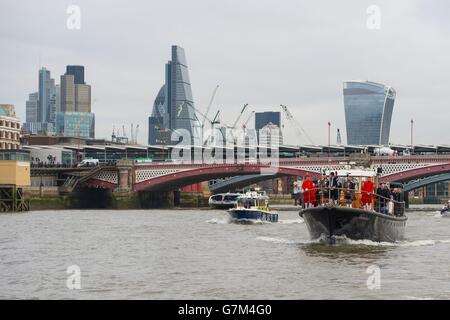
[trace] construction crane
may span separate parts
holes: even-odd
[[[234,129],[235,129],[238,122],[242,116],[244,112],[248,105],[249,104],[244,104],[243,108],[242,108],[240,113],[234,123],[232,127]]]
[[[195,120],[200,123],[201,132],[202,138],[203,136],[203,131],[204,127],[201,123],[196,114],[197,113],[201,116],[211,124],[211,127],[213,127],[214,123],[218,123],[217,120],[217,116],[218,118],[219,111],[217,112],[215,117],[213,121],[209,119],[206,115],[193,106],[192,103],[185,101],[184,101],[179,108],[180,109],[181,109],[186,105],[192,108],[195,112],[194,111]],[[204,140],[207,141],[208,139]]]
[[[220,118],[219,120],[220,111],[219,109],[216,113],[216,114],[212,120],[211,123],[211,125],[218,124],[220,124]]]
[[[203,130],[205,123],[205,121],[207,117],[213,102],[217,91],[219,87],[217,84],[214,90],[208,105],[207,107],[201,123],[202,129]]]
[[[245,122],[244,122],[242,127],[245,128],[246,128],[247,125],[250,120],[255,113],[255,111],[253,110],[248,117]]]
[[[309,143],[313,145],[314,144],[312,140],[308,135],[301,125],[299,121],[293,116],[287,107],[287,106],[280,104],[280,105],[286,116],[286,119],[293,122],[294,123],[294,127],[297,129],[300,134],[305,136]]]

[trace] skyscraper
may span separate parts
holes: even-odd
[[[74,112],[76,111],[75,106],[75,90],[74,77],[73,75],[69,75],[65,74],[67,75],[62,75],[60,79],[61,103],[61,112]]]
[[[34,92],[29,94],[29,98],[26,102],[26,122],[29,123],[34,123],[38,122],[39,116],[39,107],[38,92]]]
[[[84,66],[80,66],[68,65],[66,68],[66,73],[61,76],[60,93],[60,112],[57,113],[56,120],[56,130],[58,134],[65,136],[80,136],[86,138],[95,138],[95,115],[91,111],[91,86],[85,83],[84,76]]]
[[[39,70],[39,98],[38,117],[37,122],[39,127],[43,133],[48,134],[54,134],[56,111],[56,92],[55,81],[51,77],[50,71],[44,67]]]
[[[90,85],[82,84],[75,84],[75,110],[78,112],[91,112],[91,87]]]
[[[166,138],[168,137],[167,131],[172,132],[179,129],[184,129],[191,134],[191,143],[197,145],[202,143],[200,128],[200,124],[196,116],[188,70],[184,49],[178,46],[172,46],[172,59],[165,65],[165,83],[159,91],[153,106],[152,114],[149,118],[149,135],[148,139],[149,143],[154,143],[159,140],[161,144],[170,144],[175,143]]]
[[[44,67],[39,70],[39,122],[50,122],[49,119],[51,116],[51,101],[52,97],[56,92],[54,79],[52,79],[50,75],[50,71]]]
[[[389,138],[391,121],[396,92],[393,88],[382,84],[366,81],[346,81],[343,85],[344,104],[347,134],[347,144],[352,145],[387,145],[389,142]]]
[[[76,65],[69,65],[67,66],[66,67],[66,75],[73,75],[74,77],[74,83],[77,84],[85,84],[84,79],[84,66]]]

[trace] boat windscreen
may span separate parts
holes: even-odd
[[[236,201],[239,196],[240,195],[225,195],[224,197],[224,201]]]
[[[222,199],[222,195],[215,195],[210,198],[214,201],[221,201]]]

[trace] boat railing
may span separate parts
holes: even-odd
[[[402,192],[391,192],[391,196],[387,197],[380,195],[375,192],[369,192],[362,190],[360,191],[355,189],[338,187],[331,188],[329,187],[321,188],[316,186],[313,190],[315,191],[316,195],[315,199],[312,199],[314,204],[319,205],[317,206],[332,205],[347,207],[365,209],[389,215],[398,216],[404,216],[405,208],[405,202],[400,199],[398,200],[394,198],[395,196],[402,197]],[[311,191],[304,191],[303,194],[304,195]]]

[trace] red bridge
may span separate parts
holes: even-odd
[[[263,174],[272,177],[289,175],[294,176],[304,176],[308,173],[313,177],[318,175],[325,170],[338,170],[347,168],[349,164],[356,162],[365,162],[372,169],[382,168],[381,180],[385,182],[401,182],[406,183],[414,180],[450,173],[450,155],[426,155],[422,156],[397,156],[393,157],[379,156],[356,159],[350,157],[340,158],[333,157],[280,159],[279,163],[273,166],[256,163],[224,164],[215,164],[169,163],[165,162],[157,163],[137,164],[130,160],[120,160],[116,166],[98,168],[88,174],[78,174],[81,180],[76,186],[82,185],[117,190],[131,190],[135,191],[148,190],[155,191],[162,190],[166,191],[175,190],[183,186],[213,179],[246,175],[253,176]],[[31,174],[37,174],[53,169],[33,169]],[[72,169],[60,169],[68,172]]]

